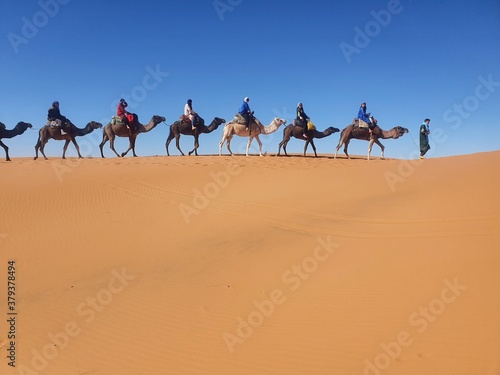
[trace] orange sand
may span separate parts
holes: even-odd
[[[12,163],[0,162],[0,315],[1,374],[97,375],[156,374],[406,374],[500,374],[500,194],[500,151],[482,154],[418,161],[280,157],[211,156],[46,160],[13,159]],[[9,366],[7,298],[8,259],[16,262],[15,370]]]

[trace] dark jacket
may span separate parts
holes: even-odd
[[[305,113],[303,109],[303,107],[297,107],[296,114],[296,122],[300,125],[305,126],[307,125],[307,121],[309,118]]]
[[[51,107],[48,111],[48,115],[47,117],[49,121],[53,121],[57,119],[58,119],[64,122],[65,121],[67,120],[66,117],[62,116],[58,107]]]

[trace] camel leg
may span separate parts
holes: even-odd
[[[374,141],[381,149],[381,159],[385,159],[384,152],[385,148],[378,139],[375,139]]]
[[[280,156],[280,152],[282,147],[283,147],[284,152],[286,156],[288,156],[286,152],[286,145],[288,142],[289,141],[285,138],[279,143],[279,147],[278,151],[277,156]]]
[[[106,158],[105,157],[103,153],[103,147],[105,144],[109,139],[109,138],[104,130],[103,133],[103,139],[100,145],[99,146],[102,158]]]
[[[132,149],[133,157],[137,157],[136,153],[135,152],[136,136],[134,136],[132,140]]]
[[[80,152],[79,145],[77,143],[75,138],[73,138],[75,137],[71,138],[71,140],[75,147],[77,151],[78,156],[79,158],[83,158]]]
[[[133,138],[129,136],[129,145],[128,149],[124,152],[122,152],[121,157],[127,156],[126,155],[131,149],[133,152],[133,156],[136,157],[134,148],[135,142],[133,142]]]
[[[224,132],[220,142],[219,143],[219,156],[222,156],[222,149],[224,142],[226,142],[228,138],[227,134]],[[228,150],[229,150],[229,146],[227,145]]]
[[[124,152],[121,153],[121,157],[122,157],[126,156],[129,151],[132,150],[133,146],[132,145],[132,139],[129,135],[129,145],[128,149]]]
[[[46,144],[48,141],[48,139],[45,139],[41,140],[39,148],[41,153],[46,161],[47,159],[48,161],[48,159],[45,154],[44,152],[44,148]]]
[[[65,143],[63,147],[63,152],[62,159],[65,159],[65,154],[70,141],[71,140],[67,139],[66,138]]]
[[[249,140],[247,143],[246,152],[246,156],[249,156],[249,149],[253,139],[253,136],[250,135]]]
[[[120,156],[115,149],[114,144],[115,139],[115,135],[112,133],[110,134],[107,135],[107,136],[109,139],[110,143],[110,147],[114,153],[115,153],[117,157],[121,157]]]
[[[257,141],[259,145],[259,156],[263,156],[262,153],[262,141],[261,143],[258,133],[255,137],[255,138]]]
[[[182,156],[186,156],[185,155],[180,148],[180,134],[175,134],[176,146],[177,150],[178,149]]]
[[[43,153],[42,146],[44,146],[45,142],[46,144],[48,140],[48,137],[47,140],[43,140],[44,137],[42,133],[44,128],[42,128],[39,132],[39,137],[35,146],[35,155],[34,160],[37,160],[38,158],[38,151],[40,150],[46,161],[46,159],[47,159]]]
[[[315,145],[312,139],[310,142],[310,143],[313,149],[315,156],[316,158],[317,156],[317,154]],[[304,152],[305,154],[305,149]]]
[[[37,160],[38,158],[38,150],[40,147],[40,142],[41,144],[40,138],[39,138],[35,146],[35,155],[34,160]]]
[[[286,148],[288,143],[289,139],[288,140],[284,140],[282,141],[283,147],[283,149],[285,156],[288,156]]]
[[[4,148],[6,155],[6,161],[11,161],[10,156],[9,158],[9,154],[8,152],[9,148],[0,140],[0,145],[3,149]]]
[[[226,141],[226,146],[231,156],[235,156],[234,155],[231,150],[230,147],[230,143],[232,139],[232,137],[228,137]]]
[[[308,144],[309,144],[309,140],[307,139],[306,138],[304,149],[303,155],[304,157],[306,156],[306,152]]]
[[[167,156],[169,156],[169,145],[172,140],[174,137],[169,135],[168,139],[167,139],[166,143],[165,147],[166,145]]]
[[[117,157],[121,157],[120,156],[117,152],[114,147],[115,136],[113,135],[114,136],[110,136],[109,139],[110,143],[110,147],[114,153],[115,153]]]
[[[350,159],[350,157],[348,153],[348,147],[350,140],[346,140],[344,143],[344,152],[348,159]]]
[[[368,153],[367,160],[370,160],[370,156],[372,149],[373,144],[375,141],[374,137],[373,139],[372,137],[369,142]]]
[[[199,148],[199,134],[196,133],[194,137],[195,138],[194,143],[194,149],[187,154],[190,155],[194,152],[196,156],[198,156],[197,151],[198,146]]]
[[[338,152],[341,147],[342,147],[343,143],[343,142],[344,141],[340,140],[336,148],[334,159],[335,158],[336,160]]]
[[[220,141],[219,146],[219,156],[222,156],[222,147],[224,142],[224,138]]]

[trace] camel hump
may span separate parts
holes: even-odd
[[[355,136],[368,136],[369,132],[369,131],[368,127],[359,127],[357,126],[353,128],[352,133]]]

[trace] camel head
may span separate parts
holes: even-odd
[[[326,132],[330,132],[328,133],[333,134],[337,132],[340,132],[340,129],[333,127],[328,127],[326,130]]]
[[[274,118],[273,122],[275,122],[278,127],[282,125],[286,124],[287,120],[281,118],[275,117],[277,118]]]
[[[220,125],[226,123],[226,120],[222,118],[215,117],[215,121],[217,125]]]
[[[6,130],[6,125],[1,122],[0,123],[0,130]]]
[[[153,122],[155,126],[162,122],[165,122],[166,120],[166,118],[162,116],[156,115],[155,114],[152,118],[152,122]]]
[[[25,129],[32,128],[32,124],[20,121],[16,126],[16,128],[17,128],[23,132],[27,130]],[[0,126],[0,128],[2,124],[3,125],[2,123]],[[4,126],[5,128],[5,125]]]
[[[400,137],[409,132],[409,130],[408,129],[401,126],[397,126],[394,128],[395,134],[393,137],[395,139],[399,138]]]
[[[86,125],[88,126],[93,130],[102,128],[103,124],[98,122],[92,121],[91,121]]]

